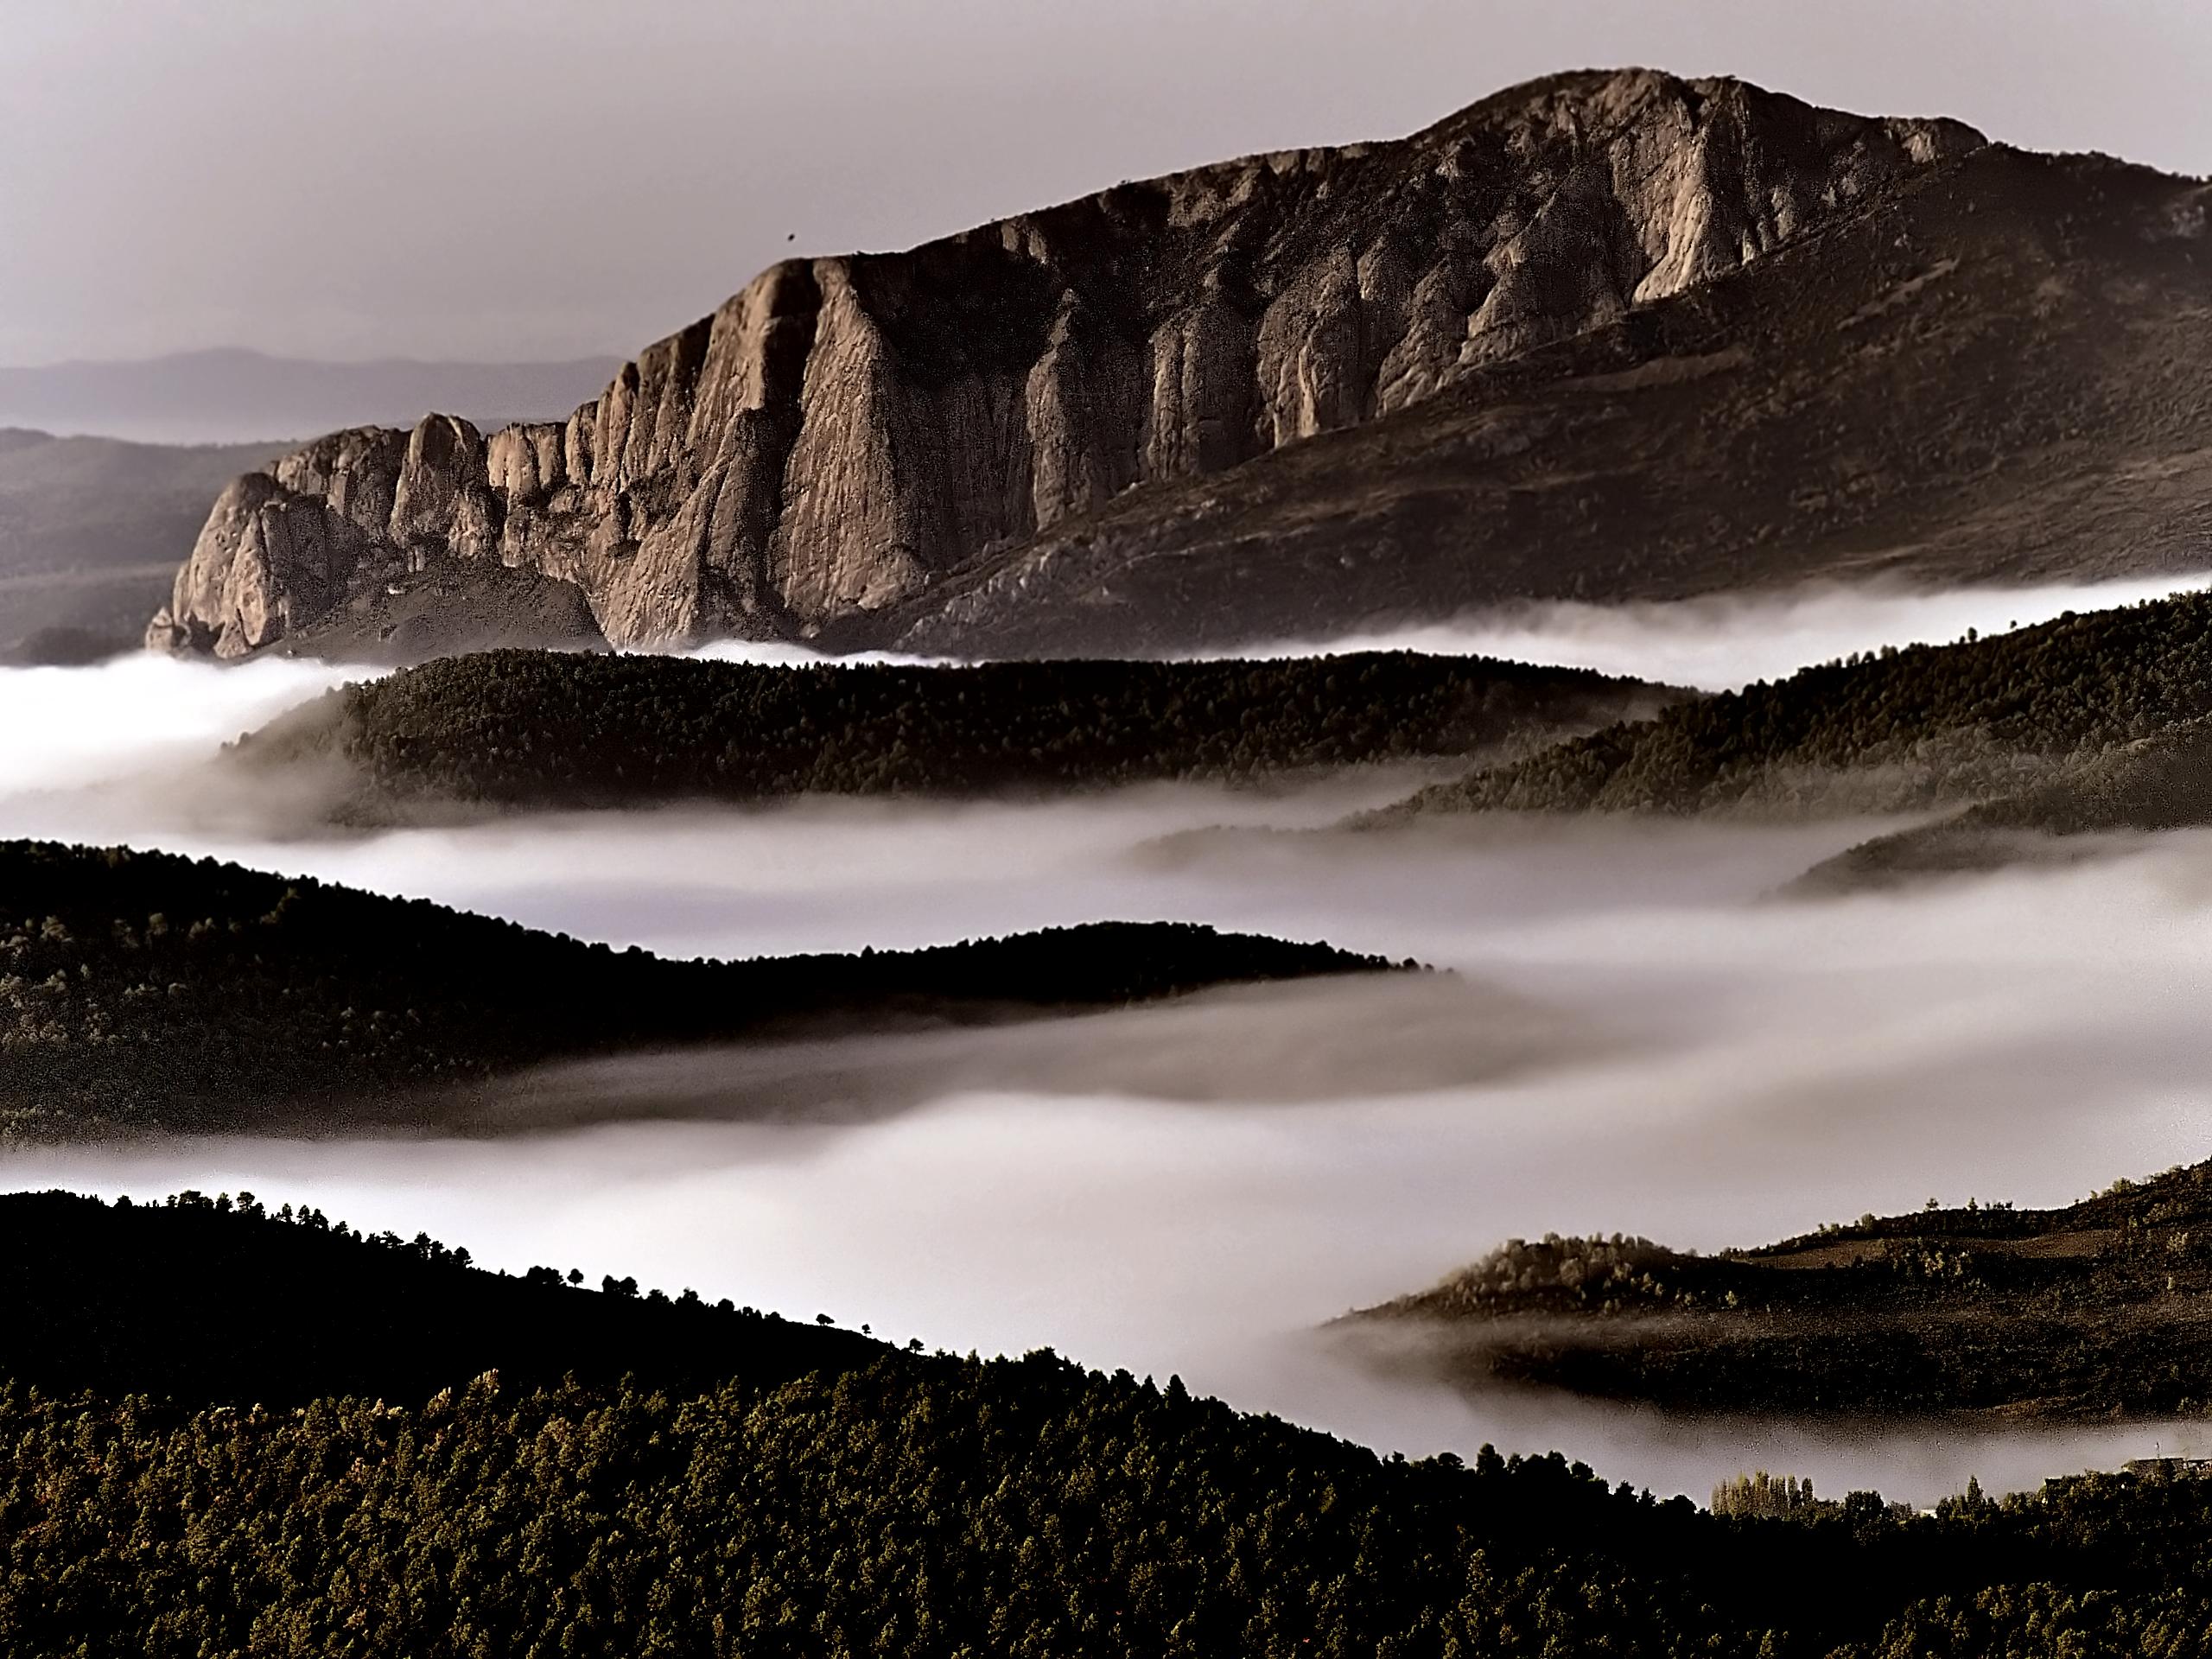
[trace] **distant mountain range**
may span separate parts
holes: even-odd
[[[67,435],[92,435],[168,444],[264,443],[348,426],[413,423],[425,410],[436,409],[485,424],[562,416],[594,395],[620,364],[613,357],[544,363],[452,363],[392,359],[361,362],[315,362],[234,348],[193,352],[138,360],[67,362],[41,366],[0,368],[0,426],[25,426]]]
[[[138,443],[103,437],[56,437],[44,432],[0,427],[0,661],[85,660],[134,647],[142,636],[145,614],[170,594],[177,549],[189,545],[210,497],[237,473],[269,465],[283,443],[188,447]]]
[[[1742,84],[1633,71],[1563,75],[1501,92],[1404,141],[1255,156],[1113,190],[899,253],[783,263],[693,326],[647,348],[574,415],[492,433],[445,409],[407,434],[352,430],[321,440],[219,501],[150,642],[235,657],[270,646],[345,650],[352,603],[434,567],[507,567],[579,589],[612,643],[657,646],[731,634],[978,655],[1144,654],[1389,625],[1514,599],[1660,599],[1831,576],[1958,582],[2069,577],[2201,564],[2212,518],[2212,343],[2196,322],[2209,300],[2207,186],[2099,158],[2024,155],[1955,122],[1843,115]]]

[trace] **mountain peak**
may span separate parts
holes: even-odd
[[[1982,145],[1971,128],[1840,115],[1745,85],[1629,70],[1571,73],[1507,90],[1408,139],[1251,157],[1114,189],[896,253],[784,262],[695,325],[649,347],[568,420],[454,436],[425,423],[414,443],[356,446],[362,471],[280,466],[276,479],[313,475],[305,499],[256,500],[254,514],[283,516],[289,534],[219,512],[149,639],[241,654],[308,628],[358,584],[442,559],[486,559],[581,585],[607,637],[620,645],[658,645],[725,633],[812,637],[909,603],[952,571],[1141,491],[1230,470],[1291,443],[1408,410],[1485,367],[1574,335],[1767,257],[1890,187]],[[270,549],[310,545],[339,563],[293,575]],[[303,543],[304,514],[330,522]]]

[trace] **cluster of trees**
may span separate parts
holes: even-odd
[[[1560,1458],[1391,1459],[1127,1374],[1085,1371],[1044,1351],[1014,1361],[922,1354],[681,1298],[618,1296],[481,1272],[430,1241],[372,1237],[241,1198],[124,1206],[52,1195],[0,1199],[10,1247],[56,1235],[37,1263],[77,1310],[17,1340],[29,1274],[0,1281],[0,1651],[87,1656],[408,1655],[1318,1655],[1440,1659],[1589,1653],[1881,1659],[1909,1654],[2204,1653],[2212,1625],[2212,1481],[2130,1474],[2080,1478],[1998,1503],[1973,1490],[1920,1517],[1864,1492],[1825,1503],[1796,1483],[1753,1482],[1709,1512],[1607,1484]],[[84,1348],[108,1332],[121,1345],[111,1382],[80,1393],[25,1381],[51,1341]],[[147,1333],[134,1273],[175,1253],[188,1306]],[[217,1310],[240,1295],[271,1336],[242,1350]],[[379,1321],[400,1306],[423,1311],[419,1330]],[[1810,1583],[1848,1583],[1850,1595],[1806,1594]]]
[[[1843,1224],[1763,1249],[1707,1257],[1672,1252],[1638,1238],[1517,1240],[1430,1290],[1382,1306],[1367,1317],[1440,1320],[1455,1330],[1454,1350],[1480,1374],[1697,1412],[1773,1411],[1850,1415],[1989,1413],[2076,1420],[2212,1414],[2212,1163],[2116,1186],[2063,1210],[2030,1211],[1974,1203]],[[1669,1314],[1638,1325],[1631,1343],[1607,1327],[1621,1315]]]
[[[1179,779],[1242,779],[1292,770],[1428,758],[1464,759],[1515,739],[1549,739],[1618,719],[1659,696],[1650,687],[1584,671],[1403,652],[1253,662],[1011,661],[959,668],[868,664],[776,667],[664,658],[503,651],[440,660],[336,692],[236,746],[244,757],[278,763],[336,750],[361,770],[368,794],[346,810],[370,814],[380,799],[424,797],[525,806],[616,806],[687,798],[748,802],[798,795],[1040,791]]]
[[[1637,1236],[1565,1236],[1551,1232],[1537,1242],[1515,1238],[1425,1292],[1389,1305],[1383,1312],[1445,1319],[1593,1311],[1605,1313],[1696,1305],[1699,1282],[1711,1289],[1709,1265]]]
[[[658,959],[444,908],[170,855],[0,842],[0,1135],[77,1135],[120,1128],[234,1128],[280,1113],[406,1113],[406,1092],[461,1083],[556,1057],[760,1034],[792,1022],[990,1015],[1054,1007],[1121,1005],[1221,983],[1381,969],[1379,959],[1184,924],[1098,924],[915,951],[712,963]]]
[[[1782,681],[1672,706],[1649,720],[1622,723],[1421,792],[1399,810],[1626,810],[1686,812],[1740,805],[1898,808],[2007,794],[2047,776],[2050,770],[2212,713],[2212,594],[2188,594],[1944,645],[1912,646],[1809,668]]]
[[[1803,1518],[1821,1511],[1811,1479],[1783,1475],[1777,1476],[1762,1470],[1719,1483],[1713,1489],[1709,1507],[1713,1515],[1779,1518]]]

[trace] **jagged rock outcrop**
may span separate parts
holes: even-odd
[[[764,273],[711,316],[650,347],[566,423],[512,427],[486,440],[465,422],[434,416],[410,433],[340,433],[224,493],[149,641],[242,655],[303,627],[350,588],[446,563],[495,563],[578,586],[610,640],[657,645],[721,633],[803,634],[893,611],[971,558],[1003,552],[1139,488],[1233,468],[1281,446],[1408,410],[1487,365],[1563,339],[1763,257],[1884,188],[1984,143],[1960,124],[1835,115],[1740,84],[1628,72],[1565,75],[1503,93],[1405,141],[1257,156],[1114,190],[899,253],[789,262]]]
[[[2212,554],[2212,186],[2094,156],[2048,156],[1989,145],[1869,194],[1858,207],[1747,264],[1563,338],[1474,365],[1410,407],[1282,446],[1223,474],[1158,482],[966,566],[839,643],[971,657],[1147,656],[1370,633],[1525,601],[1658,601],[1822,582],[2037,585],[2205,569]]]

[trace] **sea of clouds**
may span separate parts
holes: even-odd
[[[1614,1478],[1701,1495],[1715,1479],[1758,1465],[1927,1500],[1978,1476],[1997,1488],[2203,1437],[2173,1425],[2054,1433],[1847,1436],[1766,1424],[1692,1431],[1631,1411],[1460,1394],[1374,1364],[1319,1326],[1342,1312],[1423,1286],[1508,1236],[1618,1229],[1700,1249],[1762,1241],[1861,1212],[1999,1197],[2035,1205],[2207,1154],[2212,836],[2172,836],[2102,863],[1836,900],[1776,899],[1795,874],[1883,825],[1861,822],[1762,828],[1673,823],[1465,823],[1404,836],[1294,836],[1402,791],[1406,775],[1374,773],[1284,793],[1167,787],[1026,804],[805,803],[766,810],[547,815],[351,837],[302,835],[289,816],[212,810],[185,783],[215,745],[346,676],[295,663],[223,670],[137,658],[96,670],[0,671],[0,831],[168,847],[451,903],[616,944],[721,956],[905,946],[1100,918],[1185,918],[1430,961],[1448,975],[1221,993],[1189,1004],[1010,1028],[599,1063],[518,1078],[470,1137],[321,1142],[232,1140],[10,1154],[0,1185],[154,1195],[188,1185],[313,1203],[369,1229],[427,1230],[495,1266],[573,1265],[986,1353],[1051,1345],[1089,1363],[1150,1372],[1394,1450],[1565,1449]],[[1601,636],[1615,670],[1719,685],[1760,677],[1777,637],[1816,657],[2087,607],[2079,591],[1926,601],[1820,599],[1706,612],[1707,638],[1681,613],[1552,614],[1554,659]],[[1505,651],[1503,625],[1456,644]]]

